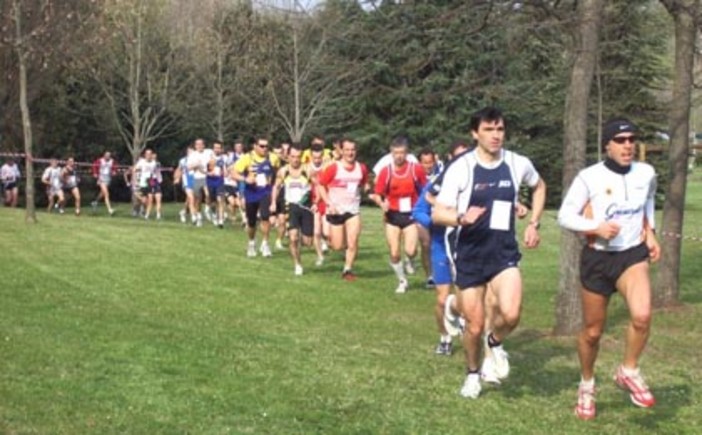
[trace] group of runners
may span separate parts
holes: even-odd
[[[528,158],[504,148],[505,124],[502,112],[489,106],[475,113],[470,120],[470,139],[453,142],[449,160],[444,166],[430,149],[420,151],[418,159],[410,153],[408,138],[400,136],[393,139],[388,153],[370,171],[357,158],[357,143],[351,138],[336,139],[328,150],[321,137],[314,138],[305,150],[297,144],[272,146],[265,136],[256,137],[249,152],[240,141],[225,153],[223,144],[215,141],[209,149],[202,138],[188,146],[174,173],[174,182],[180,185],[186,195],[180,219],[201,227],[204,217],[222,228],[227,217],[240,220],[247,230],[246,256],[272,256],[269,238],[274,225],[278,230],[276,246],[280,248],[286,233],[295,276],[303,275],[302,246],[313,246],[318,267],[323,264],[326,247],[344,254],[340,277],[350,282],[358,279],[354,269],[362,226],[360,207],[363,193],[382,209],[390,266],[397,279],[396,294],[409,290],[407,275],[416,274],[416,259],[420,250],[427,287],[436,289],[436,302],[433,309],[439,336],[435,354],[452,355],[454,337],[461,335],[467,370],[459,393],[466,398],[478,398],[484,383],[501,384],[510,374],[509,356],[503,344],[520,322],[523,288],[519,266],[521,257],[516,231],[516,218],[528,218],[521,243],[529,250],[540,246],[540,222],[546,199],[546,185]],[[651,408],[656,403],[638,368],[638,361],[648,339],[651,321],[651,292],[648,261],[658,261],[660,250],[655,234],[654,206],[655,172],[649,164],[634,161],[637,127],[625,118],[608,122],[601,131],[606,159],[579,172],[566,194],[557,217],[561,226],[586,237],[580,263],[584,325],[578,341],[581,375],[575,411],[579,418],[590,419],[596,416],[594,367],[612,293],[620,292],[630,312],[623,362],[615,371],[614,382],[628,392],[634,405]],[[160,167],[152,150],[147,151],[128,173],[139,212],[148,219],[154,206],[157,219],[161,217]],[[49,207],[63,208],[66,190],[76,198],[76,214],[80,213],[80,200],[73,160],[69,159],[62,169],[53,160],[42,176],[50,199]],[[92,165],[101,196],[111,214],[108,185],[117,167],[108,152]],[[2,166],[2,182],[12,189],[20,174]],[[521,185],[531,189],[530,210],[519,202]]]

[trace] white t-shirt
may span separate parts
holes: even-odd
[[[138,173],[138,183],[139,187],[147,187],[149,184],[149,180],[156,175],[157,161],[148,161],[142,158],[138,160],[134,170]]]
[[[582,232],[595,230],[603,221],[616,222],[621,228],[617,236],[610,240],[593,237],[590,241],[590,246],[597,250],[620,251],[634,247],[641,243],[645,221],[651,228],[655,228],[655,204],[656,180],[655,171],[651,165],[640,162],[633,162],[628,173],[619,174],[607,168],[603,161],[584,169],[576,176],[564,198],[558,216],[559,225],[572,231]]]
[[[377,177],[381,170],[385,167],[391,164],[393,161],[392,153],[387,153],[374,165],[372,170],[373,174]],[[417,158],[413,154],[409,153],[407,155],[407,162],[418,163]]]
[[[45,170],[42,176],[42,180],[47,181],[49,184],[50,188],[55,189],[62,189],[61,176],[61,168],[57,166],[58,167],[54,167],[48,166]]]
[[[206,178],[208,165],[210,161],[214,158],[214,152],[210,149],[203,149],[201,153],[195,150],[190,153],[187,158],[188,168],[192,171],[194,179],[202,179]]]
[[[16,182],[20,178],[21,174],[17,165],[17,164],[10,165],[6,163],[0,169],[0,178],[3,183],[7,184]]]

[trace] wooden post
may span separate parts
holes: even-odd
[[[646,144],[644,143],[640,143],[639,146],[639,161],[644,162],[646,161]]]

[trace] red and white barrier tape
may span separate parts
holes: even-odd
[[[702,237],[692,236],[688,236],[677,233],[670,232],[666,231],[661,231],[660,233],[662,237],[674,238],[678,239],[698,242],[702,242]]]
[[[23,159],[27,158],[27,155],[23,153],[16,153],[0,152],[0,157],[8,158]],[[53,159],[31,157],[28,159],[34,163],[44,163],[49,164]],[[133,167],[130,165],[124,165],[119,164],[115,165],[117,172],[125,172]],[[73,163],[79,167],[92,167],[94,163],[88,162],[79,162],[77,161]],[[166,172],[170,172],[175,169],[171,167],[160,167],[161,171]],[[66,160],[57,159],[59,164],[65,164]]]

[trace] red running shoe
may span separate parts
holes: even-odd
[[[640,373],[638,367],[632,374],[628,375],[624,372],[623,366],[619,366],[614,376],[614,380],[618,386],[624,390],[629,392],[631,401],[637,406],[645,408],[649,408],[655,405],[655,399]]]
[[[350,282],[354,281],[358,278],[357,277],[351,270],[344,270],[342,274],[342,279],[343,279]]]
[[[578,390],[578,401],[575,410],[575,415],[582,420],[589,420],[594,419],[596,415],[595,392],[594,382],[590,387],[581,383]]]

